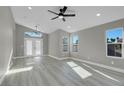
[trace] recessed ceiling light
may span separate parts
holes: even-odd
[[[64,18],[62,17],[64,16],[59,16],[60,19]]]
[[[31,8],[33,7],[28,7],[29,10],[33,9]]]
[[[96,16],[98,16],[98,17],[102,15],[99,13],[97,13]]]

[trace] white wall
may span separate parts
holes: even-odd
[[[9,59],[10,61],[13,47],[13,32],[15,28],[15,26],[13,18],[11,11],[9,7],[1,6],[0,9],[0,76],[2,76],[7,70],[9,63]]]
[[[15,37],[15,41],[14,46],[15,46],[14,51],[14,57],[26,56],[24,54],[24,32],[33,31],[34,31],[34,30],[24,26],[17,24],[16,25]],[[41,33],[43,34],[43,38],[40,39],[43,39],[43,55],[48,55],[48,35],[45,33]]]
[[[69,37],[69,33],[60,29],[56,30],[56,31],[49,34],[49,55],[50,55],[61,58],[65,57],[69,57],[69,51],[67,52],[63,52],[62,50],[63,46],[62,43],[63,45],[63,40],[62,40],[64,36],[65,36]]]
[[[102,64],[113,67],[124,69],[124,59],[118,59],[106,57],[106,49],[105,36],[106,30],[111,29],[118,27],[124,27],[124,19],[120,20],[112,22],[97,26],[82,30],[79,31],[74,34],[78,34],[79,36],[79,52],[76,53],[72,52],[71,51],[71,56],[77,58],[87,60],[100,64]],[[115,62],[114,63],[114,64],[111,63]]]
[[[81,59],[84,60],[88,60],[96,63],[105,65],[118,68],[124,69],[124,59],[118,59],[106,57],[106,49],[105,36],[106,30],[111,29],[118,27],[124,27],[124,19],[120,19],[122,20],[115,21],[108,23],[97,26],[82,30],[72,33],[72,34],[76,34],[79,35],[79,50],[76,54],[76,52],[71,52],[70,50],[70,54],[68,53],[64,53],[60,50],[62,50],[62,37],[65,36],[69,36],[69,33],[66,32],[62,30],[58,30],[49,34],[49,55],[50,55],[61,58],[64,57],[70,57],[68,56],[75,58]]]

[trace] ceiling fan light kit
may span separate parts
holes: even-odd
[[[67,21],[65,19],[65,17],[73,17],[77,15],[73,14],[65,14],[66,11],[68,7],[66,6],[63,7],[63,8],[59,10],[61,12],[57,13],[53,11],[49,10],[47,11],[51,13],[52,13],[58,16],[55,17],[50,19],[53,20],[58,18],[63,20],[63,22]]]

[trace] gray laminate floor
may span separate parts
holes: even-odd
[[[1,85],[4,86],[115,86],[124,85],[124,74],[122,73],[116,72],[98,67],[94,66],[84,63],[74,61],[70,60],[59,61],[55,59],[48,57],[35,57],[33,58],[15,59],[12,67],[5,77],[4,80]]]

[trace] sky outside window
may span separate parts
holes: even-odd
[[[40,32],[26,32],[24,33],[25,35],[26,36],[34,38],[38,38],[42,37],[42,33]]]
[[[111,39],[115,39],[115,42],[117,42],[117,38],[119,38],[121,40],[123,36],[123,28],[116,28],[114,29],[108,30],[107,33],[107,39],[110,39],[108,41],[112,42],[111,41]]]
[[[73,39],[71,40],[73,40],[73,44],[78,44],[79,40],[79,39],[78,35],[73,35]]]

